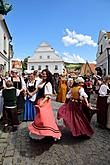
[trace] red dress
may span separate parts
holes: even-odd
[[[93,131],[90,125],[88,120],[85,115],[82,108],[82,104],[79,98],[79,89],[81,89],[77,86],[78,87],[73,87],[72,90],[72,99],[67,103],[66,103],[60,107],[58,112],[57,117],[58,119],[62,118],[66,127],[70,130],[73,136],[85,135],[90,136],[93,134]]]
[[[55,121],[54,115],[52,109],[51,103],[51,99],[49,99],[44,103],[42,107],[39,107],[40,103],[41,102],[43,98],[40,98],[36,103],[36,108],[37,112],[36,117],[35,116],[34,122],[31,123],[28,127],[28,128],[30,132],[30,136],[35,139],[40,139],[46,136],[50,136],[57,139],[61,137],[61,133]]]

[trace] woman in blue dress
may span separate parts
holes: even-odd
[[[27,83],[27,91],[26,89],[27,93],[25,105],[24,117],[24,121],[33,121],[36,114],[36,111],[34,106],[34,102],[36,98],[37,88],[37,87],[40,82],[41,81],[36,81],[35,78],[34,74],[32,72],[29,76],[29,79]]]

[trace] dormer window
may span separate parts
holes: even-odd
[[[104,38],[107,39],[107,36],[105,34]]]

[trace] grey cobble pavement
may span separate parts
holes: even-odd
[[[81,137],[73,137],[69,131],[63,126],[62,125],[62,121],[57,121],[58,125],[62,132],[62,139],[56,142],[51,138],[47,137],[39,141],[29,139],[27,127],[29,123],[27,122],[23,122],[19,127],[17,132],[9,133],[3,133],[1,127],[0,130],[0,165],[110,165],[110,130],[98,128],[96,121],[96,114],[95,114],[92,119],[91,124],[94,130],[94,134],[93,137],[89,138]],[[52,104],[55,115],[56,117],[57,110],[61,103],[58,103],[54,101],[53,100]]]

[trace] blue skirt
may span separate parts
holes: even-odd
[[[24,121],[33,121],[36,115],[36,110],[34,104],[35,103],[31,101],[27,98],[29,97],[26,97],[25,107],[24,114]]]

